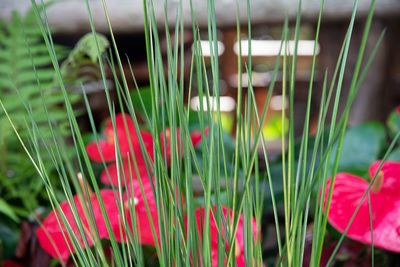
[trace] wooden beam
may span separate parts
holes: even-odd
[[[69,33],[86,32],[90,30],[88,15],[85,5],[82,1],[68,0],[63,0],[52,5],[48,10],[48,18],[51,26],[59,32]],[[118,33],[139,32],[143,30],[143,22],[142,1],[122,0],[106,0],[108,10],[114,31]],[[285,16],[292,20],[296,15],[297,0],[251,0],[251,14],[253,23],[282,23]],[[350,16],[354,1],[348,0],[325,0],[324,20],[341,20],[346,19]],[[215,0],[217,22],[220,27],[236,25],[236,0]],[[9,18],[13,9],[24,12],[30,7],[30,1],[24,0],[0,0],[0,18]],[[400,0],[378,0],[376,10],[376,16],[400,16]],[[90,1],[91,10],[94,16],[94,20],[97,30],[101,32],[109,32],[101,1]],[[193,1],[196,18],[200,27],[207,26],[207,0]],[[302,13],[304,18],[311,21],[316,19],[320,8],[318,0],[304,1]],[[164,0],[154,0],[155,12],[158,24],[162,28],[165,22]],[[170,25],[174,25],[175,16],[180,0],[170,0],[166,9],[169,11]],[[191,27],[191,22],[189,0],[183,0],[183,11],[185,26]],[[370,4],[370,0],[360,0],[357,14],[360,18],[366,15]],[[239,1],[240,15],[242,23],[247,23],[246,6],[246,1]]]

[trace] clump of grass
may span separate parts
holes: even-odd
[[[195,149],[190,142],[189,116],[190,112],[188,105],[195,78],[200,99],[211,94],[218,99],[220,95],[216,16],[214,0],[207,0],[208,32],[210,51],[211,78],[205,71],[205,61],[199,46],[200,37],[194,10],[190,1],[192,19],[193,51],[190,66],[185,65],[183,46],[184,27],[181,0],[176,11],[173,39],[170,34],[170,28],[165,23],[165,37],[167,41],[167,56],[163,59],[160,46],[160,33],[157,27],[153,1],[143,0],[145,38],[151,97],[151,111],[145,114],[145,125],[154,137],[169,127],[171,135],[171,161],[169,166],[163,156],[163,145],[158,138],[154,138],[154,161],[146,161],[148,170],[152,169],[155,179],[152,187],[157,209],[159,232],[159,239],[153,222],[151,226],[153,236],[157,241],[155,247],[159,266],[211,266],[212,240],[218,239],[218,263],[234,267],[239,224],[243,222],[243,237],[246,266],[261,266],[264,259],[261,236],[255,236],[251,218],[255,217],[256,225],[262,229],[261,220],[264,205],[272,206],[276,228],[279,254],[276,261],[278,266],[302,266],[305,248],[307,227],[313,217],[313,238],[310,266],[319,266],[327,225],[327,216],[317,192],[320,187],[324,189],[329,173],[334,177],[337,171],[341,148],[351,105],[364,79],[368,68],[381,42],[381,37],[370,55],[364,54],[376,2],[372,1],[347,99],[343,99],[342,92],[353,28],[359,0],[355,1],[347,32],[330,81],[325,70],[314,144],[311,148],[309,140],[311,105],[316,69],[316,47],[312,60],[304,125],[299,150],[295,146],[294,121],[294,98],[296,86],[297,47],[301,22],[301,0],[299,0],[294,32],[295,46],[293,56],[289,56],[287,44],[290,34],[287,19],[283,25],[281,50],[284,56],[277,58],[268,90],[265,108],[259,113],[250,77],[248,84],[248,99],[244,102],[241,73],[252,74],[252,57],[242,63],[242,49],[239,45],[238,66],[238,78],[235,148],[232,158],[228,156],[224,141],[219,101],[216,101],[216,116],[211,113],[210,104],[200,101],[200,110],[197,114],[198,126],[204,139],[208,128],[208,141],[200,144],[201,157],[197,157]],[[145,253],[137,237],[138,233],[128,227],[129,223],[123,213],[124,202],[118,201],[123,228],[127,233],[128,241],[120,244],[112,230],[105,206],[100,197],[100,185],[95,175],[60,71],[55,48],[45,13],[39,13],[36,7],[36,13],[41,23],[41,30],[50,54],[58,83],[63,93],[76,153],[76,162],[70,162],[65,154],[65,145],[58,139],[50,123],[49,130],[53,135],[54,144],[49,152],[62,182],[65,197],[76,215],[77,207],[73,200],[73,191],[82,197],[90,191],[86,182],[80,187],[75,177],[77,172],[84,173],[100,203],[101,211],[106,221],[112,258],[107,257],[95,224],[91,205],[84,205],[93,241],[92,249],[87,249],[88,239],[82,245],[71,227],[65,227],[75,253],[72,257],[73,262],[80,266],[130,266],[143,265],[146,260]],[[279,221],[274,189],[274,179],[271,175],[270,163],[262,131],[270,98],[275,90],[279,69],[282,69],[282,106],[288,106],[288,114],[282,113],[282,129],[288,129],[288,136],[282,135],[283,208],[285,221]],[[132,117],[137,133],[141,127],[131,100],[128,86],[108,12],[106,1],[102,0],[104,11],[109,27],[114,55],[108,58],[115,81],[118,98],[117,103],[111,100],[102,59],[99,61],[110,115],[114,127],[117,107]],[[53,209],[62,212],[47,172],[42,163],[43,156],[38,147],[41,137],[33,126],[30,130],[33,152],[27,149],[28,144],[21,142],[43,182]],[[192,178],[199,177],[203,197],[200,205],[205,209],[203,230],[198,232],[195,211],[199,205],[195,198]],[[314,41],[318,42],[325,0],[321,0]],[[114,131],[116,161],[120,173],[122,164],[116,131]],[[247,36],[251,40],[251,1],[247,1]],[[81,236],[85,236],[85,226],[77,215],[74,219]],[[96,34],[89,1],[85,1],[93,34]],[[262,203],[266,182],[270,191],[271,203]],[[258,153],[261,149],[267,170],[260,171]],[[93,131],[97,135],[91,111],[85,95],[87,109]],[[124,189],[120,184],[114,188],[116,196],[122,198]],[[224,217],[222,213],[225,204],[232,209],[232,216]],[[218,229],[217,237],[210,235],[211,224],[215,221]],[[237,14],[237,40],[241,38],[241,22]],[[338,109],[341,99],[346,103],[344,112],[339,113]],[[185,80],[184,69],[190,67],[189,81]],[[147,153],[142,138],[138,136],[143,153]],[[63,214],[59,223],[70,224]],[[131,176],[138,168],[134,161]],[[333,144],[337,144],[337,153],[333,153]],[[186,89],[189,93],[189,99],[184,98]],[[122,79],[118,82],[117,73],[122,74]],[[282,234],[278,225],[284,225],[284,230]],[[152,219],[150,211],[147,205],[147,215]],[[253,53],[249,44],[248,56]],[[165,8],[166,19],[170,15]],[[331,256],[330,265],[337,249]],[[32,117],[31,125],[36,125]]]

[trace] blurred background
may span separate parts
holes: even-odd
[[[238,82],[237,65],[238,43],[236,29],[237,8],[240,9],[243,73],[246,69],[247,49],[250,41],[253,51],[252,79],[260,110],[264,105],[268,87],[275,61],[279,54],[280,40],[284,18],[288,16],[292,30],[298,2],[294,0],[251,0],[252,33],[251,41],[246,34],[247,28],[246,1],[220,0],[215,2],[218,31],[218,42],[220,69],[220,81],[221,107],[224,112],[224,128],[233,134],[234,113],[237,108],[236,103]],[[384,120],[392,109],[400,103],[400,52],[398,48],[400,40],[400,0],[378,0],[375,17],[367,47],[369,53],[375,44],[382,31],[386,31],[384,39],[352,109],[349,122],[352,126],[368,120]],[[322,81],[325,70],[330,78],[332,75],[347,28],[354,1],[344,0],[326,0],[320,37],[318,43],[314,42],[316,25],[319,9],[319,0],[308,0],[303,3],[303,15],[298,52],[299,56],[295,92],[295,110],[297,127],[301,132],[309,83],[313,49],[317,46],[317,72],[314,80],[313,103],[313,122],[318,109],[318,105],[321,94]],[[146,87],[148,83],[148,76],[143,28],[142,0],[106,0],[107,6],[126,74],[130,86],[135,89],[134,80],[130,72],[127,57],[133,66],[133,72],[139,87]],[[54,32],[54,38],[57,43],[72,48],[82,35],[90,31],[87,9],[82,1],[65,0],[54,2],[48,9],[47,14],[48,20]],[[275,139],[279,138],[286,129],[281,129],[280,114],[287,107],[282,106],[281,86],[278,82],[268,109],[267,119],[263,130],[265,139],[271,143],[271,150]],[[353,34],[344,83],[342,100],[346,98],[363,31],[363,25],[371,1],[361,0],[359,4],[358,17]],[[202,50],[205,57],[210,56],[209,42],[207,30],[207,1],[193,1],[196,19],[200,28]],[[165,1],[155,0],[156,17],[161,32],[165,31],[165,10],[167,10],[171,34],[173,35],[174,20],[180,0]],[[99,122],[108,116],[102,83],[94,83],[88,90],[91,105]],[[0,19],[10,20],[14,11],[25,13],[32,3],[27,0],[0,0]],[[183,0],[184,19],[187,30],[184,35],[185,64],[190,65],[193,42],[189,0]],[[101,1],[89,1],[97,31],[109,37],[109,30]],[[190,104],[195,110],[201,100],[196,95],[195,83]],[[241,85],[246,89],[248,77],[244,72]],[[165,56],[167,47],[165,38],[161,44]],[[190,68],[186,68],[184,75],[189,76]],[[293,46],[293,42],[289,42],[289,46]],[[111,80],[113,74],[108,74]]]

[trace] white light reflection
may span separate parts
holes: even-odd
[[[294,55],[295,41],[293,40],[288,41],[286,44],[279,40],[251,40],[251,50],[252,56],[275,56],[279,55],[279,50],[281,56],[285,55],[285,49],[286,51],[286,55]],[[313,56],[314,52],[314,48],[315,44],[317,45],[315,53],[318,55],[320,51],[319,44],[312,40],[298,40],[297,55],[300,56]],[[242,56],[248,56],[249,42],[248,40],[241,40],[241,52]],[[239,55],[239,46],[237,41],[234,46],[234,52]]]
[[[202,55],[205,57],[210,57],[211,55],[211,49],[213,46],[214,45],[212,41],[211,44],[211,48],[210,46],[210,42],[207,40],[202,40],[200,41],[199,41],[201,52],[202,50]],[[224,45],[221,41],[217,41],[218,56],[222,55],[223,54],[225,50],[225,46]],[[193,45],[192,48],[193,50]]]
[[[236,102],[235,101],[232,97],[226,96],[222,96],[219,98],[220,110],[222,112],[230,112],[234,110],[236,106]],[[200,97],[196,96],[192,98],[190,102],[190,106],[193,110],[198,111],[200,110]],[[211,111],[217,111],[217,107],[218,101],[216,97],[210,97],[209,99],[209,103]],[[208,106],[207,105],[207,97],[203,97],[203,101],[202,102],[204,111],[207,111]]]

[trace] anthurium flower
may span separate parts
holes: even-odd
[[[198,146],[202,139],[202,131],[198,130],[194,130],[192,131],[191,131],[190,135],[193,146],[196,147]],[[204,135],[208,135],[209,131],[209,128],[205,128],[204,131]]]
[[[222,231],[222,236],[225,241],[226,250],[228,251],[229,247],[228,241],[229,237],[225,235],[224,223],[221,222],[219,226],[212,216],[210,211],[210,232],[211,252],[211,256],[212,266],[218,267],[218,239],[219,231]],[[236,266],[240,267],[242,266],[246,266],[246,262],[244,254],[244,236],[243,215],[240,215],[237,229],[235,239],[235,252]],[[198,208],[195,212],[197,226],[201,237],[202,230],[204,227],[205,212],[205,208]],[[233,219],[233,211],[225,207],[222,207],[222,213],[224,217],[225,223],[228,223],[228,215],[229,217],[229,221],[232,225]],[[259,235],[258,228],[256,223],[255,218],[252,218],[252,228],[254,235],[255,241]],[[216,214],[216,207],[214,207],[214,214]]]
[[[149,170],[147,169],[145,164],[138,165],[136,170],[133,160],[125,159],[120,166],[120,175],[121,185],[125,187],[126,183],[131,183],[131,180],[136,180],[139,176],[143,179],[148,177],[151,172],[151,166],[149,166]],[[101,173],[100,178],[103,184],[110,185],[110,184],[118,186],[118,167],[116,163],[114,163],[107,166],[105,170]]]
[[[112,120],[108,118],[103,133],[104,138],[98,142],[94,141],[87,145],[86,149],[88,154],[91,159],[97,162],[103,162],[103,157],[105,161],[116,161],[115,144],[116,142],[115,137],[117,138],[120,152],[122,157],[125,158],[131,153],[130,144],[136,157],[136,161],[141,162],[144,160],[140,146],[139,136],[135,128],[134,123],[131,117],[122,113],[120,113],[115,116],[116,133],[114,136],[114,130]],[[141,131],[139,133],[143,140],[145,146],[148,153],[151,153],[153,149],[147,149],[152,147],[153,141],[151,134],[145,131]],[[152,157],[151,154],[148,156]]]
[[[151,171],[154,154],[153,150],[154,140],[151,133],[140,130],[139,136],[135,130],[133,119],[129,116],[121,113],[115,116],[116,135],[110,118],[107,122],[103,134],[104,138],[98,142],[92,142],[88,144],[86,148],[88,155],[93,161],[100,162],[104,161],[111,162],[101,174],[100,178],[102,182],[107,185],[119,185],[118,180],[120,178],[121,185],[125,187],[125,183],[131,180],[135,180],[139,177],[148,177]],[[162,153],[169,165],[171,161],[171,129],[167,129],[160,134],[160,140],[162,148]],[[120,152],[122,159],[120,166],[120,176],[118,176],[115,146],[116,142],[115,137],[117,137]],[[191,141],[194,146],[198,145],[202,138],[201,131],[193,131],[191,134]],[[181,151],[180,130],[176,128],[178,152]],[[142,150],[139,137],[143,140],[144,152]],[[151,161],[146,163],[147,156]],[[208,134],[208,129],[205,129],[205,134]],[[138,170],[134,167],[137,166]],[[180,152],[180,156],[183,154]]]
[[[126,219],[131,231],[132,235],[139,234],[139,243],[143,245],[156,245],[156,240],[154,240],[152,229],[152,224],[153,224],[156,235],[159,240],[159,232],[157,208],[155,199],[152,188],[152,180],[146,177],[139,180],[134,180],[128,187],[125,193],[124,198]],[[126,234],[122,240],[126,242]],[[133,222],[135,222],[135,228],[133,228]],[[148,206],[149,213],[146,211]],[[118,241],[122,241],[121,237]]]
[[[69,202],[65,201],[60,204],[60,208],[63,213],[68,224],[64,224],[63,216],[59,212],[54,210],[45,218],[36,234],[39,243],[44,250],[53,257],[66,262],[70,255],[74,250],[72,239],[69,236],[68,228],[73,232],[76,239],[81,247],[85,248],[84,237],[90,247],[94,242],[93,234],[95,229],[90,230],[89,220],[85,214],[83,205],[87,205],[88,211],[92,210],[94,218],[93,224],[96,226],[100,239],[105,239],[109,237],[99,201],[95,194],[91,194],[86,201],[78,196],[74,196],[72,205],[76,205],[76,216],[74,217],[75,209],[71,209]],[[112,190],[100,190],[100,195],[108,218],[112,229],[115,234],[119,233],[120,221],[120,217],[116,193]],[[85,237],[81,235],[76,220],[79,220],[83,226]],[[90,219],[91,215],[88,214]]]
[[[108,120],[105,126],[103,133],[104,139],[99,141],[98,143],[95,141],[88,144],[86,148],[88,155],[93,161],[100,162],[104,161],[113,162],[101,173],[101,181],[105,184],[109,184],[118,185],[118,181],[115,146],[116,142],[115,137],[117,137],[120,152],[122,159],[121,169],[126,170],[120,172],[122,175],[121,180],[121,184],[124,185],[126,181],[130,181],[130,175],[135,176],[132,178],[136,179],[137,174],[134,167],[135,165],[139,166],[139,175],[147,175],[147,171],[144,171],[145,159],[148,156],[150,160],[153,160],[153,140],[152,135],[148,132],[141,130],[138,135],[135,128],[133,120],[130,116],[120,113],[115,116],[116,135],[115,133],[111,119]],[[142,152],[139,135],[143,142],[144,148],[146,152]]]
[[[369,193],[370,199],[370,206],[368,202],[368,196],[361,202],[361,198],[368,187],[369,183],[363,179],[348,173],[338,173],[335,179],[332,197],[328,215],[328,219],[331,225],[339,231],[343,233],[349,223],[352,216],[360,202],[361,206],[357,213],[346,234],[347,237],[365,244],[371,244],[373,239],[374,246],[399,253],[400,247],[400,162],[393,162],[388,161],[384,163],[380,171],[377,173],[381,161],[377,161],[370,166],[369,173],[371,179],[378,173]],[[326,202],[331,182],[330,178],[326,184],[325,199]],[[372,220],[372,235],[371,232],[370,217]]]

